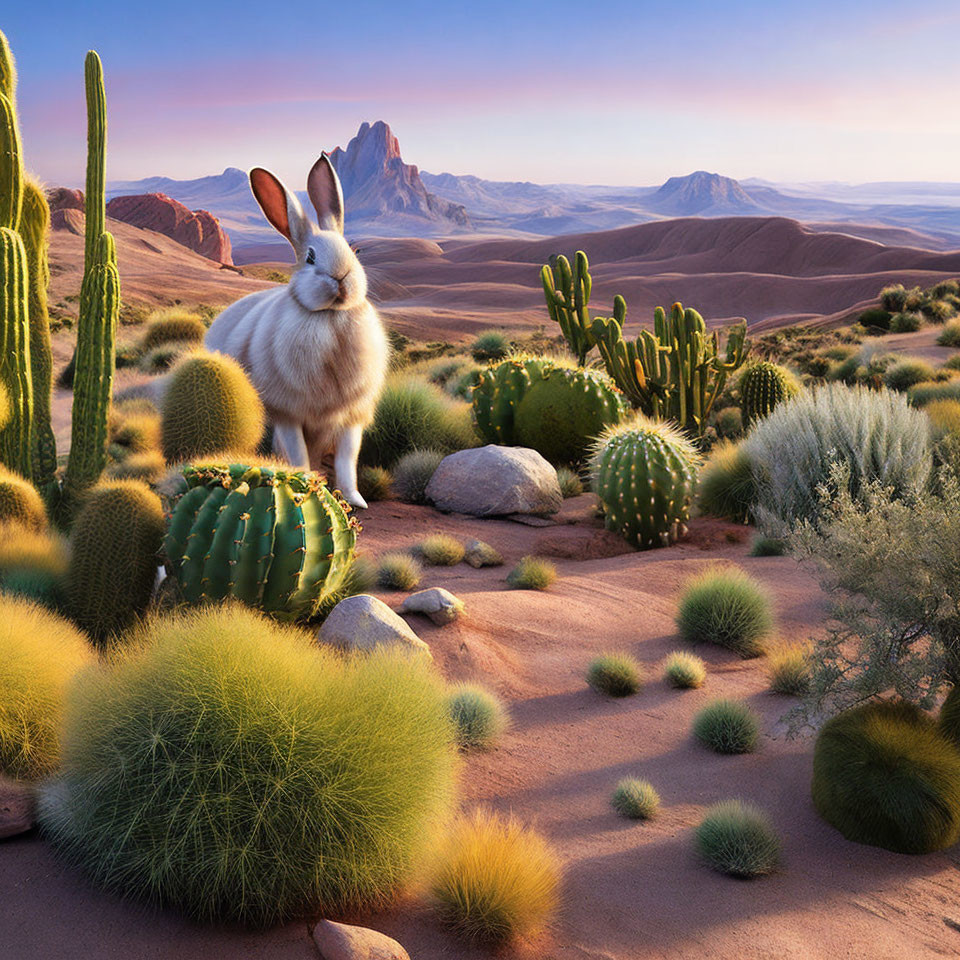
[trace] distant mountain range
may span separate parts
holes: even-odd
[[[608,229],[677,217],[782,216],[812,224],[813,228],[849,233],[871,240],[944,250],[960,248],[960,183],[777,184],[757,179],[739,181],[703,170],[669,179],[657,188],[489,181],[474,176],[426,173],[403,161],[398,141],[385,122],[364,123],[345,149],[335,148],[330,154],[340,176],[346,199],[348,233],[355,237],[489,235],[527,237],[550,236]],[[245,172],[229,167],[221,174],[182,182],[162,177],[108,184],[108,196],[162,192],[191,208],[211,211],[232,239],[236,262],[268,258],[270,244],[281,255],[282,245],[253,200]]]

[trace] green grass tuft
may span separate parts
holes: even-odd
[[[784,541],[778,538],[759,535],[754,538],[751,545],[750,554],[751,557],[760,557],[781,556],[786,554],[786,545]]]
[[[524,556],[507,577],[507,582],[513,589],[538,590],[546,590],[554,583],[557,577],[556,567],[549,561],[532,556]]]
[[[391,487],[393,479],[389,471],[382,467],[370,466],[361,466],[358,472],[358,490],[367,502],[373,502],[389,500],[392,494]]]
[[[688,652],[676,651],[668,656],[664,664],[664,675],[668,683],[672,686],[679,689],[691,689],[701,687],[706,680],[706,667],[702,659]]]
[[[715,447],[701,472],[698,489],[698,501],[701,511],[709,515],[725,518],[744,523],[748,518],[750,509],[756,498],[756,485],[751,461],[742,447],[730,441],[724,441]]]
[[[561,492],[564,499],[580,496],[584,491],[584,486],[577,472],[567,467],[560,466],[557,470],[557,477]]]
[[[767,663],[767,668],[770,679],[770,687],[773,692],[794,696],[800,696],[807,692],[810,686],[810,647],[804,644],[794,644],[780,648],[770,653]]]
[[[729,699],[718,699],[701,709],[694,718],[693,731],[696,738],[711,749],[720,754],[740,754],[754,752],[759,741],[760,729],[758,719],[745,702]]]
[[[462,543],[454,537],[444,534],[435,534],[426,538],[415,548],[418,556],[427,564],[433,566],[452,566],[460,563],[464,558],[465,551]]]
[[[695,834],[696,850],[714,870],[740,878],[753,878],[771,873],[779,864],[781,844],[766,815],[759,809],[740,800],[729,800],[714,805],[708,809]]]
[[[501,360],[509,354],[512,348],[511,342],[502,331],[490,330],[480,334],[471,345],[470,352],[474,360],[478,362],[489,362]]]
[[[380,587],[385,589],[406,591],[414,589],[420,582],[422,575],[422,569],[420,564],[414,557],[407,553],[398,551],[384,553],[380,558],[377,569],[377,582]]]
[[[934,379],[935,373],[934,368],[924,360],[913,358],[906,358],[897,362],[887,369],[884,375],[884,382],[888,388],[901,392],[905,391],[915,384]]]
[[[400,499],[406,502],[417,504],[427,504],[426,489],[437,468],[446,455],[436,450],[413,450],[401,456],[394,468],[393,490]]]
[[[611,797],[611,805],[618,814],[629,819],[651,819],[658,814],[660,803],[660,798],[654,787],[646,780],[631,778],[625,778],[618,783]]]
[[[509,718],[503,703],[493,694],[479,686],[467,684],[459,684],[451,690],[447,699],[449,713],[454,724],[456,740],[459,746],[465,749],[487,750],[495,746],[509,725]]]
[[[588,685],[597,692],[617,698],[633,695],[641,689],[643,682],[642,668],[634,658],[626,654],[610,653],[596,658],[589,664],[586,677]]]

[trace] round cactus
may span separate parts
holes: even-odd
[[[487,442],[496,444],[513,445],[515,441],[515,413],[532,381],[540,378],[544,369],[555,365],[547,358],[518,354],[480,372],[472,393],[473,414],[478,430]]]
[[[0,467],[0,523],[16,523],[38,531],[47,528],[47,517],[42,497],[32,484],[20,476]]]
[[[264,426],[264,409],[255,389],[240,366],[232,359],[223,355],[198,352],[190,354],[173,369],[164,399],[162,415],[162,446],[165,459],[172,464],[207,456],[224,449],[253,454],[261,438]]]
[[[177,501],[163,547],[187,603],[236,599],[285,621],[311,617],[326,597],[340,588],[353,559],[358,525],[348,514],[350,507],[328,488],[323,477],[311,472],[234,464],[191,466],[183,471],[189,488]]]
[[[592,459],[593,483],[604,509],[606,528],[617,531],[631,543],[643,549],[669,545],[679,536],[688,517],[700,459],[696,449],[680,430],[670,425],[639,417],[608,429],[595,443]]]
[[[797,380],[793,373],[785,367],[766,361],[760,361],[747,367],[740,378],[741,408],[744,425],[748,426],[752,423],[769,415],[777,405],[797,394],[800,388]]]
[[[585,457],[592,441],[607,427],[621,422],[625,409],[622,395],[609,377],[599,371],[551,367],[543,370],[538,378],[531,383],[514,413],[514,440],[518,445],[535,449],[553,464],[577,463]]]
[[[97,640],[106,640],[132,625],[145,611],[151,599],[156,578],[165,524],[160,498],[143,483],[135,480],[114,480],[98,484],[86,494],[71,531],[71,553],[67,579],[68,606],[73,619]]]

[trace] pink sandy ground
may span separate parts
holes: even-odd
[[[433,650],[437,665],[449,679],[482,681],[508,701],[514,725],[497,750],[467,758],[462,785],[463,805],[488,804],[532,822],[552,841],[565,863],[564,897],[556,918],[538,939],[513,946],[505,955],[542,960],[646,960],[654,958],[737,960],[954,957],[960,954],[960,881],[956,851],[913,858],[847,842],[816,816],[809,797],[812,742],[786,739],[780,718],[792,701],[768,692],[763,660],[743,661],[716,647],[700,648],[710,673],[703,689],[683,692],[670,689],[659,674],[663,657],[680,646],[673,623],[677,598],[687,578],[712,562],[737,563],[770,588],[784,641],[803,639],[823,629],[827,604],[813,577],[788,558],[749,558],[749,531],[714,521],[694,520],[689,541],[670,549],[635,554],[599,528],[587,495],[565,503],[557,525],[539,528],[508,521],[477,520],[394,503],[375,503],[364,518],[363,546],[368,553],[412,545],[433,530],[484,539],[503,552],[507,566],[473,571],[468,565],[428,569],[422,586],[444,585],[466,602],[466,613],[456,624],[438,628],[416,616],[410,621]],[[41,838],[30,835],[0,845],[0,957],[6,960],[317,960],[306,922],[255,933],[193,924],[103,895],[60,863]],[[737,795],[765,807],[784,840],[783,866],[776,874],[751,883],[719,876],[697,861],[691,833],[708,804]],[[718,696],[744,697],[763,719],[763,741],[755,754],[737,757],[715,756],[691,739],[691,719],[700,707]],[[491,954],[465,947],[435,923],[427,908],[411,896],[386,913],[349,918],[399,938],[415,960],[472,960]],[[588,689],[582,677],[590,658],[609,649],[629,651],[645,665],[648,681],[641,694],[621,701],[606,700]],[[650,779],[662,796],[661,816],[647,824],[621,821],[608,806],[617,781],[628,774]],[[543,593],[508,590],[504,579],[512,564],[527,552],[553,556],[561,576]],[[383,594],[396,607],[404,595]]]

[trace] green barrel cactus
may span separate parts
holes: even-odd
[[[163,549],[187,603],[223,600],[233,598],[282,620],[307,619],[315,613],[326,598],[340,588],[353,560],[358,524],[348,515],[350,507],[326,486],[324,477],[314,472],[233,465],[190,465],[183,471],[188,487],[174,507]]]
[[[539,379],[542,372],[551,362],[548,358],[517,354],[480,372],[479,377],[472,394],[473,415],[480,434],[490,444],[514,445],[515,412],[533,379]]]
[[[146,610],[152,596],[160,560],[160,551],[165,530],[165,520],[160,499],[146,484],[133,480],[116,480],[99,483],[87,491],[72,526],[70,544],[70,559],[67,577],[68,609],[75,622],[99,641],[105,641],[131,626]]]
[[[668,424],[639,417],[610,428],[595,443],[592,459],[593,486],[604,508],[606,528],[619,533],[628,541],[641,549],[666,546],[675,541],[682,532],[687,519],[696,483],[700,457],[693,445],[680,430]]]
[[[0,468],[0,524],[14,524],[38,531],[45,530],[48,522],[44,502],[36,488],[21,476]]]
[[[606,427],[617,424],[622,420],[625,410],[622,394],[608,377],[600,371],[556,367],[543,369],[539,378],[532,382],[514,413],[514,443],[534,449],[553,464],[578,464],[587,454],[593,441]]]
[[[748,426],[754,422],[768,416],[778,404],[796,395],[800,388],[796,378],[791,371],[786,368],[768,361],[759,361],[746,367],[739,379],[739,385],[744,426]]]

